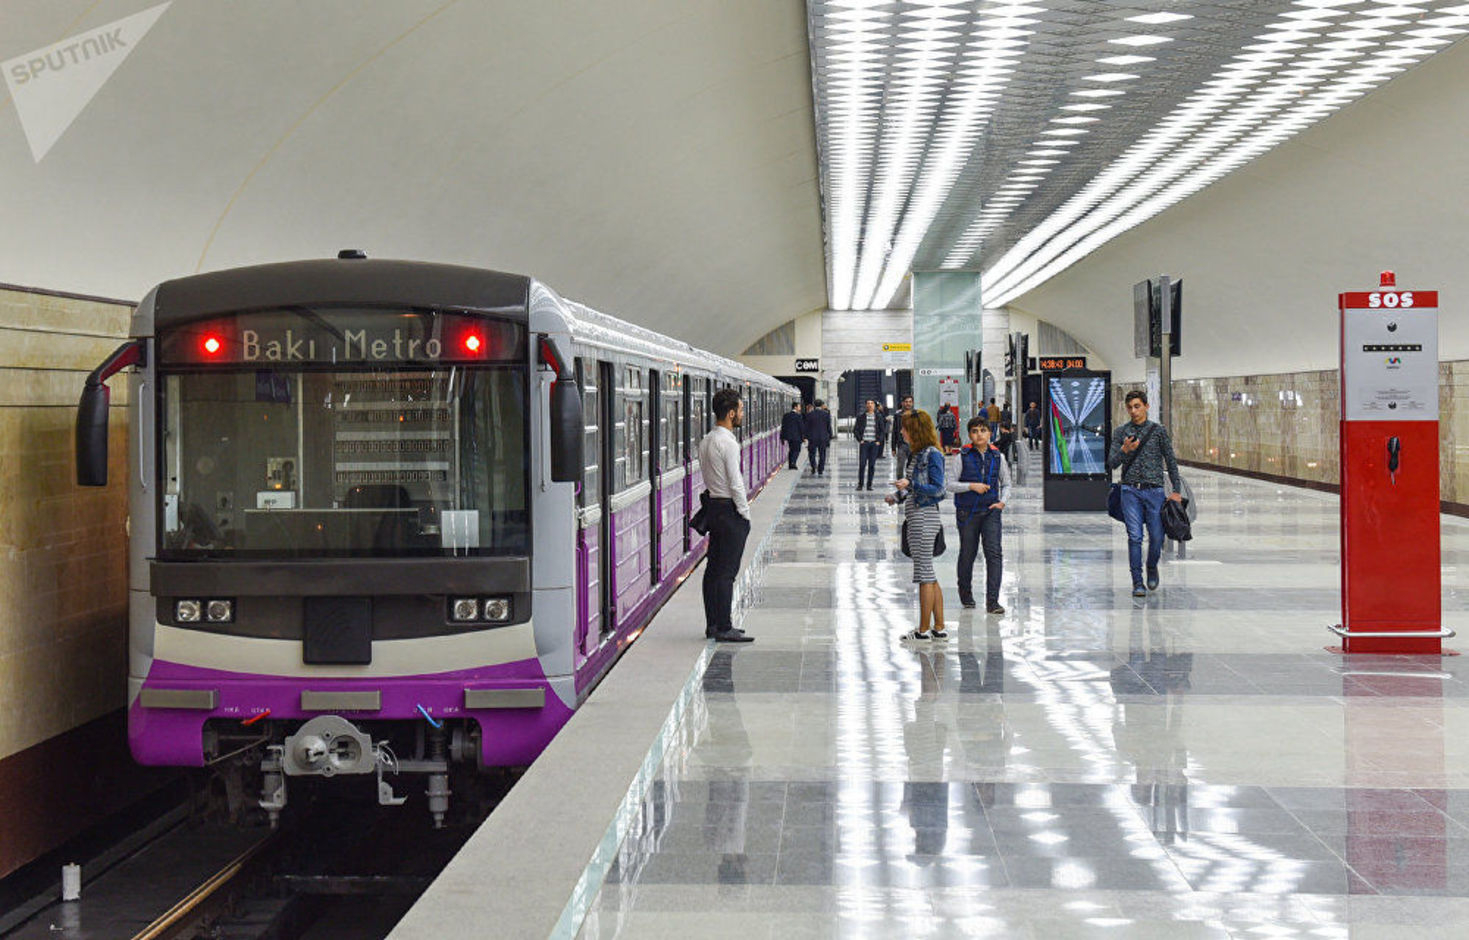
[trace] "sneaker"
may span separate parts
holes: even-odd
[[[714,634],[713,638],[716,642],[727,643],[747,643],[754,642],[754,638],[749,636],[739,629],[735,628],[730,628]]]
[[[1132,593],[1132,597],[1147,597],[1147,590],[1141,583],[1133,586]]]
[[[930,629],[928,636],[931,640],[947,640],[950,636],[943,628],[935,627]]]
[[[1002,615],[1006,612],[1004,607],[997,603],[989,604],[986,609],[988,614]]]
[[[901,641],[927,641],[931,638],[929,632],[920,631],[915,628],[904,634],[900,638]]]
[[[1148,568],[1146,585],[1148,590],[1155,591],[1159,588],[1159,573],[1157,567]]]
[[[972,609],[977,607],[977,603],[971,598],[961,598],[961,607],[968,609]]]

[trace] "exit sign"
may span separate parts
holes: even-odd
[[[1083,356],[1073,356],[1069,357],[1042,357],[1038,359],[1039,371],[1061,371],[1075,369],[1083,370],[1087,368],[1087,358]]]

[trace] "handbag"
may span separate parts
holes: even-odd
[[[710,498],[709,490],[700,492],[700,507],[688,521],[689,528],[701,535],[707,535],[709,531],[709,523],[707,515],[708,502]]]
[[[936,558],[941,556],[946,550],[946,543],[942,526],[936,533],[932,557]],[[903,555],[911,558],[912,556],[909,540],[909,532],[908,521],[906,518],[902,524],[901,549]]]
[[[1122,482],[1114,482],[1110,484],[1107,502],[1108,515],[1117,521],[1124,522],[1121,497]],[[1140,440],[1138,449],[1132,453],[1122,466],[1119,475],[1119,479],[1124,476],[1153,431],[1151,425]]]

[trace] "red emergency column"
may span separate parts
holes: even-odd
[[[1342,637],[1345,653],[1440,653],[1442,637],[1454,635],[1441,629],[1437,291],[1397,290],[1392,272],[1382,273],[1380,290],[1339,294],[1341,331],[1340,514],[1343,623],[1332,629]]]

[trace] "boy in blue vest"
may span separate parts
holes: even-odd
[[[961,544],[958,562],[958,589],[963,608],[976,607],[972,591],[972,575],[978,549],[982,543],[986,566],[986,611],[992,614],[1003,614],[1006,610],[997,602],[1002,575],[1001,514],[1009,497],[1011,481],[1007,462],[998,449],[991,446],[991,428],[983,417],[974,417],[966,424],[970,443],[957,454],[958,467],[952,467],[946,475],[948,492],[953,493]]]

